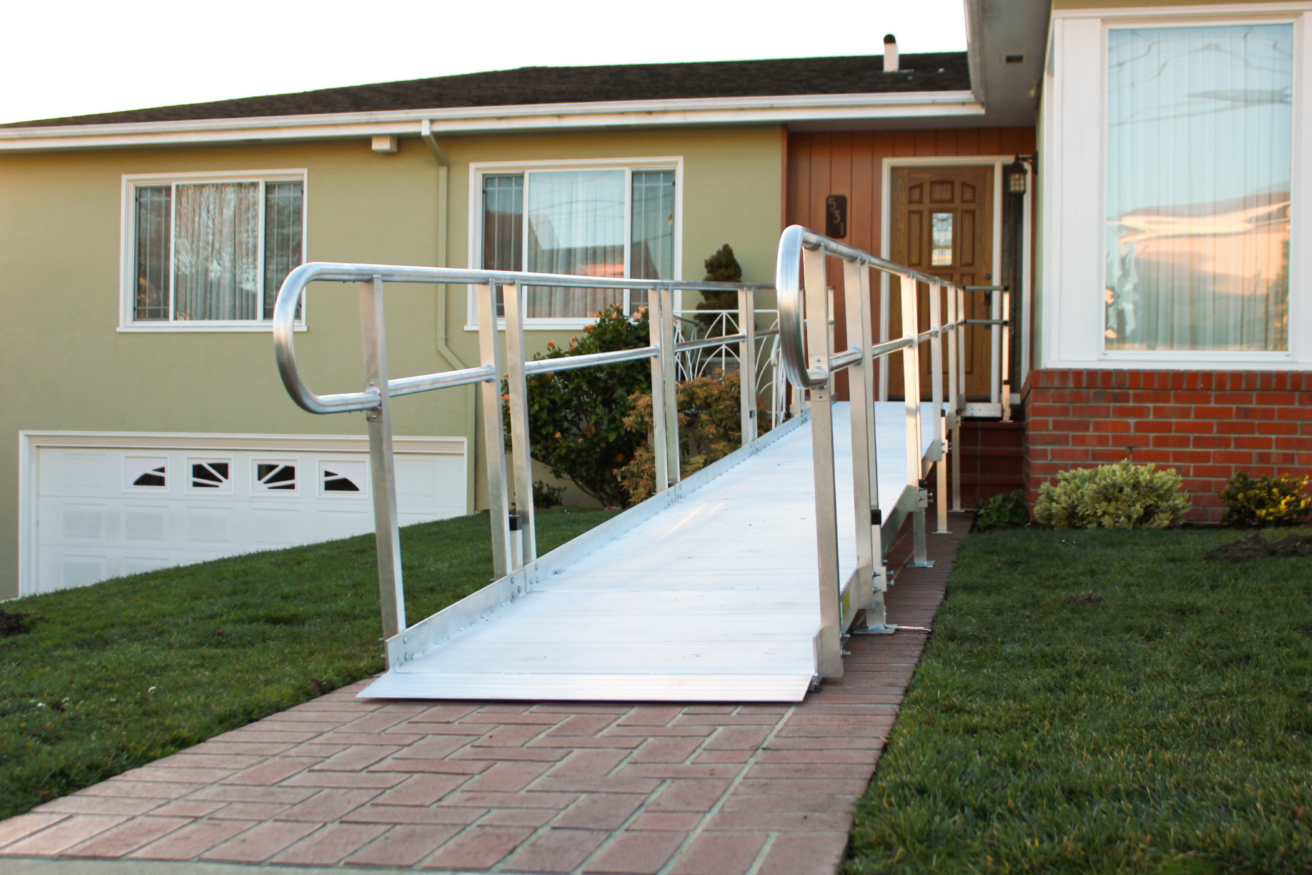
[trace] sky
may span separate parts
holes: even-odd
[[[962,0],[838,0],[825,4],[668,0],[658,3],[503,0],[497,3],[394,0],[302,3],[244,0],[209,3],[126,0],[93,4],[14,3],[4,12],[6,43],[0,61],[0,123],[540,65],[557,66],[880,54],[884,33],[896,34],[901,52],[956,51],[966,47]]]

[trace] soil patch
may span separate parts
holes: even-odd
[[[1208,553],[1204,558],[1208,560],[1241,563],[1254,559],[1275,556],[1283,557],[1298,556],[1312,556],[1312,535],[1290,535],[1278,541],[1270,540],[1260,533],[1255,533],[1249,536],[1218,548]]]
[[[28,630],[24,620],[31,615],[23,613],[9,613],[0,608],[0,639],[26,633]]]

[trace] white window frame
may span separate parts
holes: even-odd
[[[631,269],[632,175],[634,171],[674,171],[675,199],[673,280],[682,279],[683,199],[683,157],[661,157],[519,161],[470,163],[469,238],[468,264],[477,269],[482,267],[483,237],[483,177],[555,170],[625,170],[626,200],[624,251],[625,277]],[[578,330],[596,322],[596,318],[525,318],[526,330]],[[473,286],[468,285],[466,331],[478,331],[477,303]],[[498,329],[505,330],[505,318],[498,318]],[[527,182],[526,178],[525,199],[525,218],[527,222]],[[527,247],[527,233],[523,243]]]
[[[1105,281],[1104,226],[1107,200],[1107,97],[1109,32],[1114,29],[1162,28],[1256,24],[1292,24],[1294,28],[1293,102],[1290,228],[1290,253],[1312,251],[1312,223],[1302,222],[1304,211],[1312,208],[1312,174],[1307,159],[1299,160],[1304,145],[1312,142],[1312,66],[1306,62],[1312,55],[1312,2],[1291,3],[1221,4],[1202,6],[1064,10],[1053,12],[1042,97],[1041,186],[1043,237],[1042,287],[1043,291],[1041,368],[1240,369],[1312,369],[1312,343],[1299,328],[1312,314],[1312,290],[1306,286],[1306,259],[1291,257],[1289,297],[1289,349],[1284,351],[1106,350],[1105,345]]]
[[[271,332],[273,323],[268,320],[138,320],[134,319],[136,274],[135,254],[137,234],[135,212],[136,191],[138,187],[216,182],[254,182],[260,185],[259,276],[261,305],[264,299],[264,254],[265,184],[273,182],[300,182],[302,186],[302,265],[307,261],[308,241],[308,172],[305,168],[275,170],[126,174],[122,176],[122,196],[120,266],[120,319],[118,331],[129,333],[172,332],[190,333]],[[306,331],[307,294],[302,300],[300,317],[294,326],[297,331]],[[174,294],[174,278],[170,276],[170,294]],[[176,234],[175,222],[170,222],[171,236]],[[172,203],[176,209],[176,191]],[[174,261],[170,255],[170,271]]]

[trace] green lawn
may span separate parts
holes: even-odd
[[[375,549],[372,535],[290,550],[255,554],[153,573],[6,603],[3,609],[42,616],[29,633],[0,640],[0,819],[317,696],[316,685],[330,690],[383,670]],[[487,584],[492,572],[488,517],[475,515],[401,530],[408,618],[415,622]],[[538,543],[544,553],[614,515],[603,511],[554,510],[538,513]]]
[[[973,535],[965,541],[930,641],[871,787],[860,805],[844,872],[1131,872],[1135,873],[1312,872],[1312,559],[1273,557],[1238,566],[1202,561],[1204,553],[1243,534],[1232,531],[1023,531]]]

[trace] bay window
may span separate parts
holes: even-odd
[[[1278,352],[1289,350],[1290,209],[1292,185],[1294,26],[1287,23],[1262,23],[1159,27],[1117,27],[1107,30],[1106,170],[1104,348],[1108,353],[1139,351]]]
[[[483,268],[612,278],[675,279],[677,207],[675,166],[617,165],[598,166],[561,166],[541,169],[485,166],[474,170],[481,200],[476,231],[481,240],[477,256]],[[526,317],[544,328],[584,323],[614,304],[631,313],[647,301],[642,290],[610,290],[573,287],[529,287],[526,292]]]
[[[225,174],[207,177],[138,177],[125,179],[126,249],[124,256],[123,328],[129,330],[220,330],[265,329],[269,325],[277,292],[289,272],[304,262],[304,174],[299,173]]]

